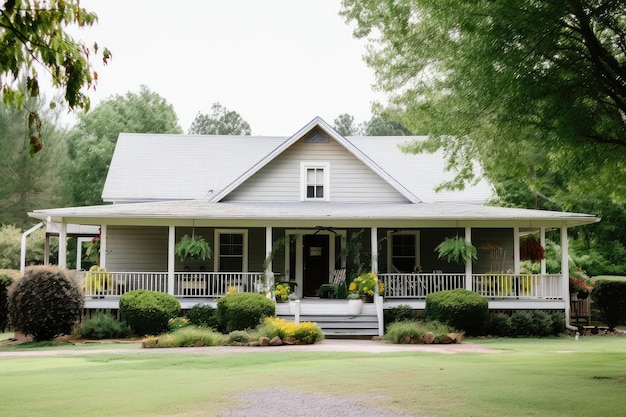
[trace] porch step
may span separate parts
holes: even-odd
[[[321,329],[325,337],[356,337],[369,336],[373,337],[378,335],[378,325],[377,316],[373,314],[350,315],[346,314],[327,314],[321,315],[317,314],[315,315],[300,315],[300,321],[315,322]],[[278,316],[288,321],[294,321],[294,315],[287,314],[283,315]]]

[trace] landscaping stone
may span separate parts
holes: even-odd
[[[283,344],[283,343],[282,339],[278,336],[275,336],[270,340],[269,345],[272,346],[279,346]]]
[[[431,332],[427,332],[424,336],[424,342],[427,344],[432,344],[434,341],[436,337],[435,337],[434,333]]]
[[[263,336],[259,338],[259,345],[262,346],[269,346],[270,342],[270,339],[267,337]]]

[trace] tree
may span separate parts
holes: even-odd
[[[558,173],[563,179],[564,195],[609,195],[615,202],[626,200],[626,97],[626,10],[622,2],[569,0],[498,2],[482,0],[474,2],[410,0],[387,1],[373,0],[363,1],[345,0],[342,13],[348,21],[356,23],[355,37],[369,37],[371,45],[366,60],[376,73],[378,87],[390,94],[390,103],[385,114],[415,132],[429,132],[429,140],[405,148],[410,152],[445,150],[450,166],[458,169],[459,175],[448,187],[461,187],[477,175],[472,169],[476,158],[489,176],[507,173],[517,178],[525,176],[534,155],[540,155],[539,168],[551,175]]]
[[[0,85],[3,102],[7,105],[26,110],[28,114],[27,118],[30,131],[30,155],[38,152],[42,147],[40,127],[41,123],[38,111],[28,108],[28,99],[40,97],[40,71],[48,72],[52,87],[63,89],[63,101],[72,109],[89,109],[90,102],[84,90],[95,86],[98,75],[92,68],[89,58],[98,54],[101,48],[95,43],[91,48],[73,39],[65,30],[66,25],[75,25],[82,28],[91,27],[97,20],[97,16],[81,7],[79,0],[58,0],[53,2],[20,0],[6,0],[0,9]],[[112,54],[105,47],[101,53],[103,61],[106,65]],[[57,103],[51,102],[51,107]]]
[[[341,136],[356,136],[360,134],[360,130],[358,126],[354,122],[354,116],[347,113],[341,113],[334,121],[333,127]]]
[[[71,188],[72,203],[76,205],[90,205],[102,203],[101,194],[118,136],[120,132],[135,133],[182,133],[173,108],[167,101],[156,93],[152,92],[145,86],[141,86],[138,94],[129,92],[124,96],[116,95],[101,103],[89,113],[81,116],[79,122],[71,132],[69,154],[72,164],[67,181]]]
[[[206,115],[199,112],[191,125],[188,133],[202,135],[251,135],[251,130],[250,125],[242,118],[240,114],[235,111],[231,111],[224,107],[219,102],[212,104],[212,115]]]
[[[27,214],[31,210],[43,207],[53,207],[68,202],[63,184],[63,178],[67,164],[67,155],[65,137],[65,132],[57,129],[54,124],[59,110],[45,110],[42,100],[30,99],[28,105],[31,109],[40,113],[42,122],[41,131],[46,138],[47,151],[30,156],[28,151],[29,131],[23,120],[28,111],[9,108],[0,103],[0,152],[2,156],[2,164],[0,164],[0,218],[0,224],[13,224],[23,227],[33,223]]]
[[[411,132],[399,123],[394,121],[388,120],[380,116],[374,116],[369,121],[363,123],[362,128],[365,136],[402,136],[411,135]]]

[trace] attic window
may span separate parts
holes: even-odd
[[[328,137],[324,134],[318,130],[316,130],[308,135],[304,138],[305,143],[328,143],[329,141]]]
[[[329,201],[329,163],[321,163],[303,162],[301,165],[301,175],[302,179],[301,196],[302,201]]]

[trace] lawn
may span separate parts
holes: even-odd
[[[626,392],[626,339],[617,337],[586,337],[576,341],[572,338],[546,339],[498,339],[475,341],[503,351],[499,354],[467,353],[449,355],[419,352],[384,354],[302,352],[274,353],[268,348],[256,353],[225,355],[199,355],[166,353],[89,354],[67,357],[46,356],[40,357],[0,358],[0,416],[204,416],[217,416],[236,406],[235,394],[249,389],[265,387],[281,387],[299,391],[329,394],[338,396],[367,395],[366,403],[398,412],[432,416],[569,416],[622,415],[624,411],[623,399]],[[298,410],[267,410],[267,415],[289,414]]]

